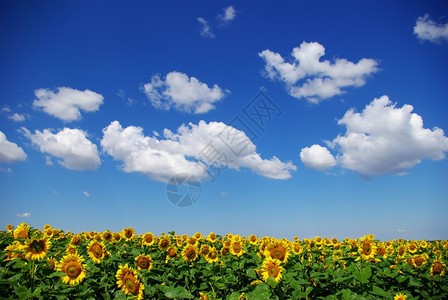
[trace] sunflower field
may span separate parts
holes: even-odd
[[[291,241],[272,237],[242,236],[230,234],[222,236],[211,233],[207,236],[197,233],[192,236],[178,235],[172,232],[155,236],[150,232],[137,236],[133,228],[125,228],[120,232],[84,232],[77,234],[56,229],[47,224],[41,231],[22,222],[16,229],[11,224],[0,235],[0,245],[2,250],[0,280],[0,299],[233,299],[429,299],[448,299],[448,282],[446,272],[448,241],[417,241],[397,240],[382,242],[370,235],[357,239],[340,240],[319,237],[301,240],[296,237]]]

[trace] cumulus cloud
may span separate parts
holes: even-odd
[[[90,195],[87,191],[83,191],[83,194],[87,197],[88,197],[89,199]]]
[[[27,212],[23,213],[17,213],[16,215],[21,218],[27,218],[31,216],[31,213]]]
[[[422,40],[426,40],[430,41],[434,43],[438,43],[443,40],[448,40],[448,23],[444,24],[437,23],[429,18],[428,13],[423,16],[418,18],[414,27],[414,33],[418,38]]]
[[[97,148],[97,146],[87,139],[87,133],[79,129],[73,129],[65,128],[54,135],[49,129],[45,129],[42,131],[36,130],[34,134],[25,128],[22,128],[24,135],[30,139],[32,143],[38,147],[41,152],[49,154],[59,159],[58,163],[68,169],[73,170],[94,170],[98,168],[100,164],[100,160]],[[52,164],[50,160],[46,159],[46,164]]]
[[[295,171],[296,167],[290,162],[284,163],[274,156],[270,159],[262,159],[256,151],[256,147],[247,137],[245,133],[223,123],[219,122],[210,122],[200,121],[197,125],[191,123],[179,127],[175,133],[165,128],[163,135],[165,138],[144,136],[142,127],[129,126],[124,129],[118,121],[114,121],[102,131],[104,135],[101,144],[103,151],[109,154],[116,160],[123,162],[122,169],[126,172],[137,172],[142,173],[157,181],[167,182],[173,175],[183,173],[190,174],[201,180],[208,177],[203,165],[198,160],[206,162],[211,153],[206,149],[213,143],[213,148],[220,152],[220,166],[237,170],[241,168],[247,168],[262,176],[275,179],[287,179],[291,177],[291,171]],[[216,137],[226,130],[230,130],[248,143],[244,149],[238,156],[233,154],[220,138]],[[227,157],[224,162],[222,157]]]
[[[336,161],[333,155],[329,151],[326,147],[323,147],[319,145],[315,144],[310,147],[306,147],[301,150],[300,157],[302,161],[307,168],[313,168],[319,170],[323,170],[332,168],[336,165]]]
[[[167,74],[164,80],[160,79],[160,75],[155,75],[151,78],[151,82],[144,85],[143,89],[151,103],[155,108],[168,110],[172,107],[178,110],[196,114],[205,113],[215,108],[214,103],[224,98],[226,94],[217,84],[213,84],[213,88],[209,88],[207,84],[200,82],[197,78],[188,76],[187,74],[173,71]]]
[[[13,114],[8,116],[9,119],[17,122],[21,122],[25,120],[25,116],[22,114],[15,113]]]
[[[209,24],[204,18],[200,17],[198,17],[197,20],[202,24],[201,35],[202,36],[206,38],[215,38],[215,35],[212,33],[211,28]]]
[[[222,9],[224,10],[223,14],[217,16],[218,20],[220,20],[221,24],[224,25],[228,24],[230,21],[234,20],[236,16],[236,12],[233,6],[227,6],[229,7]]]
[[[16,144],[12,142],[8,141],[6,136],[1,130],[0,132],[0,163],[12,163],[16,161],[25,161],[27,157],[27,156],[21,147],[20,147]]]
[[[99,106],[103,103],[103,96],[87,89],[83,91],[78,90],[66,87],[57,88],[57,93],[48,89],[39,89],[35,91],[35,96],[38,98],[34,100],[33,105],[36,108],[41,109],[48,114],[67,122],[69,122],[81,119],[81,111],[88,112],[94,112],[99,110]]]
[[[351,62],[345,59],[336,59],[334,64],[327,60],[320,61],[321,57],[325,55],[325,48],[320,44],[316,42],[307,43],[303,42],[299,47],[295,47],[292,52],[293,61],[289,63],[279,54],[267,49],[258,54],[265,61],[264,74],[268,78],[284,82],[290,95],[298,99],[303,98],[312,103],[318,103],[323,100],[344,93],[344,88],[351,87],[358,87],[365,84],[366,77],[378,71],[376,60],[364,58],[356,63]]]
[[[372,177],[376,175],[394,174],[399,175],[408,174],[404,171],[420,163],[423,159],[440,160],[445,159],[445,154],[448,150],[448,138],[444,136],[444,131],[437,127],[430,129],[423,127],[423,120],[421,116],[413,112],[413,107],[407,104],[400,108],[390,101],[387,95],[373,100],[360,114],[353,109],[346,112],[343,118],[337,123],[346,127],[346,132],[342,135],[338,135],[333,141],[327,142],[328,146],[339,152],[336,159],[341,167],[355,171],[367,177]]]

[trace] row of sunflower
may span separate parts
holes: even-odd
[[[420,241],[394,240],[385,242],[377,241],[372,234],[356,239],[339,240],[319,237],[301,240],[296,237],[292,241],[270,237],[259,238],[252,234],[248,238],[230,234],[222,236],[211,233],[207,236],[197,233],[192,236],[176,235],[173,231],[156,237],[150,232],[137,236],[133,228],[125,228],[120,232],[84,232],[77,234],[60,230],[47,225],[40,230],[23,223],[15,228],[10,225],[0,235],[0,245],[2,251],[0,279],[0,298],[9,299],[229,299],[375,299],[418,299],[423,298],[448,299],[448,281],[446,275],[448,241]]]

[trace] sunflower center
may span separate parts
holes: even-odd
[[[172,250],[171,248],[168,255],[171,257],[175,257],[177,253],[176,254],[176,250],[172,248]]]
[[[285,252],[282,248],[278,247],[272,250],[270,254],[271,254],[271,257],[278,259],[282,261],[284,260],[285,256]]]
[[[209,253],[209,257],[212,259],[216,259],[217,255],[218,254],[214,251]]]
[[[278,275],[279,271],[278,267],[274,265],[272,265],[268,268],[268,272],[269,276],[271,276],[275,278]]]
[[[402,247],[398,249],[400,250],[398,252],[400,256],[403,256],[404,252],[404,248]]]
[[[138,263],[139,267],[144,269],[148,268],[149,264],[150,264],[148,259],[145,257],[141,257],[138,261]]]
[[[26,231],[22,230],[17,234],[17,238],[20,239],[27,239],[28,237],[28,235]]]
[[[92,251],[95,257],[98,258],[102,257],[103,255],[103,250],[101,246],[99,245],[94,245]]]
[[[153,239],[151,236],[147,236],[145,239],[145,240],[147,243],[151,243]]]
[[[189,250],[187,253],[187,257],[191,259],[195,257],[196,253],[194,250]]]
[[[241,246],[238,244],[234,244],[233,247],[233,249],[235,253],[239,253],[241,250]]]
[[[125,234],[126,238],[131,238],[132,236],[132,231],[128,230],[126,230]]]
[[[371,244],[367,243],[363,245],[363,250],[365,255],[370,255],[372,250],[370,245]]]
[[[126,275],[124,280],[126,288],[127,288],[130,293],[134,294],[138,294],[138,291],[139,287],[138,283],[133,275]]]
[[[81,268],[79,264],[76,262],[70,262],[66,265],[65,272],[70,278],[74,278],[78,277],[81,272]]]
[[[40,240],[34,240],[30,245],[30,247],[33,253],[40,253],[44,250],[45,246],[45,245],[44,241]]]
[[[443,265],[439,262],[434,262],[433,267],[433,274],[439,274],[441,273],[443,269]]]
[[[414,262],[417,266],[421,266],[423,263],[423,259],[420,257],[416,257],[415,259],[414,257]]]
[[[165,239],[165,241],[164,239],[161,243],[161,247],[164,248],[168,247],[169,245],[169,241]]]

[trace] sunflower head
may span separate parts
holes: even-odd
[[[436,259],[438,260],[434,260],[432,265],[430,271],[431,276],[437,275],[442,276],[445,274],[446,265],[443,261]]]
[[[14,230],[14,238],[17,239],[28,239],[29,237],[29,230],[30,226],[23,222]]]
[[[123,228],[122,233],[121,231],[122,238],[128,241],[134,238],[135,236],[135,230],[131,227],[127,227],[129,228]]]
[[[76,234],[72,237],[71,242],[71,244],[74,246],[78,246],[82,244],[82,240],[81,235],[77,234]]]
[[[248,239],[250,244],[255,245],[259,244],[258,243],[258,239],[256,235],[252,234],[248,237],[250,238]]]
[[[208,254],[205,257],[206,261],[210,263],[214,263],[219,262],[218,251],[213,247],[212,246],[209,250]]]
[[[21,257],[21,252],[24,246],[25,245],[23,245],[17,241],[14,241],[11,245],[7,246],[4,250],[6,252],[7,256],[4,260],[7,261],[12,260],[16,258]]]
[[[77,254],[69,254],[64,256],[61,261],[57,265],[57,270],[66,274],[66,275],[61,277],[62,281],[67,284],[74,285],[79,284],[86,276],[86,266],[83,262],[83,259]]]
[[[101,236],[102,240],[107,242],[111,242],[113,238],[113,236],[110,230],[107,230],[103,232]]]
[[[23,252],[26,259],[36,260],[40,260],[44,258],[47,254],[52,243],[45,238],[41,238],[43,239],[33,239],[27,242],[23,248]]]
[[[7,224],[6,228],[8,232],[9,233],[13,233],[14,229],[14,226],[10,224]]]
[[[186,261],[191,262],[196,260],[198,256],[198,251],[196,246],[190,245],[186,245],[182,251],[182,258]]]
[[[149,246],[153,245],[155,241],[155,237],[154,236],[151,232],[148,232],[144,234],[142,240],[142,245]]]
[[[245,251],[244,250],[240,242],[232,242],[230,246],[230,250],[231,254],[232,254],[238,257],[242,256]]]
[[[201,256],[206,257],[210,251],[210,246],[206,244],[203,244],[200,249],[200,252]]]
[[[153,266],[153,262],[152,258],[148,255],[140,255],[135,258],[135,264],[138,270],[145,270],[149,271],[151,270]]]
[[[163,236],[165,237],[161,237],[159,241],[158,246],[160,250],[165,250],[165,251],[170,247],[171,243],[170,236]]]
[[[367,236],[368,237],[364,237],[363,241],[360,245],[358,251],[359,254],[361,258],[367,261],[369,261],[372,259],[374,259],[374,257],[376,250],[376,246],[374,242]]]
[[[299,242],[294,242],[293,244],[292,242],[291,248],[293,252],[293,253],[297,255],[302,253],[303,252],[303,248]]]
[[[194,236],[197,240],[201,239],[202,235],[201,233],[197,232],[194,234]]]
[[[261,270],[261,274],[265,282],[267,281],[269,277],[273,277],[276,282],[278,282],[281,280],[282,276],[283,267],[280,266],[281,262],[277,259],[275,259],[267,258],[263,263]]]
[[[137,296],[138,300],[143,299],[143,295],[144,285],[140,281],[137,276],[137,272],[131,268],[127,264],[124,266],[119,266],[119,269],[116,274],[117,284],[118,286],[126,295],[131,294]]]
[[[394,300],[405,300],[407,299],[407,295],[406,295],[402,293],[398,293],[400,294],[396,294],[394,298]]]
[[[98,240],[92,240],[87,247],[87,252],[89,257],[96,263],[101,263],[101,262],[107,254],[106,248],[104,244],[101,242],[96,241]]]
[[[117,243],[121,241],[121,237],[122,238],[120,233],[114,233],[113,236],[113,241]]]
[[[230,251],[230,247],[223,247],[222,249],[221,247],[220,253],[223,258],[227,257],[227,256]]]
[[[215,233],[211,232],[208,236],[207,239],[209,242],[214,243],[217,241],[217,237]]]
[[[273,259],[277,259],[281,261],[282,262],[286,262],[288,258],[289,254],[289,245],[284,241],[276,241],[275,243],[271,243],[266,246],[264,255]]]

